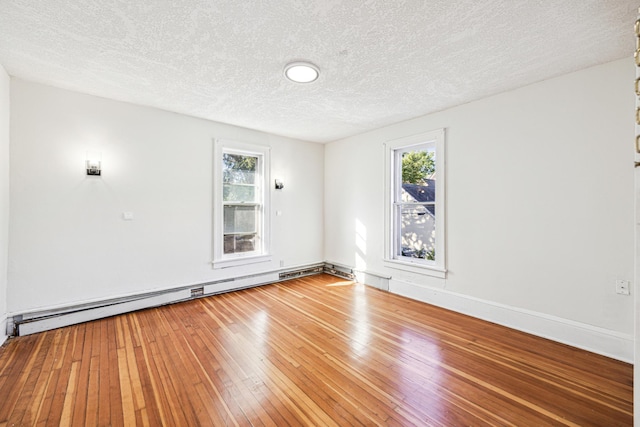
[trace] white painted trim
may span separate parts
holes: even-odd
[[[384,150],[384,201],[385,205],[384,230],[385,239],[384,258],[385,265],[392,268],[415,272],[441,278],[446,278],[446,176],[446,136],[445,127],[434,130],[387,141],[383,144]],[[436,228],[436,261],[431,261],[403,259],[399,258],[397,244],[394,237],[397,231],[394,221],[394,202],[397,196],[394,182],[397,174],[401,167],[399,161],[396,157],[396,151],[405,148],[431,143],[435,144],[436,158],[436,203],[435,208]]]
[[[251,277],[255,277],[307,268],[321,266],[326,263],[323,260],[318,262],[285,267],[273,270],[252,274],[247,276],[233,277],[210,282],[199,282],[189,283],[177,286],[171,286],[159,288],[141,293],[127,293],[116,295],[106,298],[97,298],[75,301],[65,304],[57,304],[39,307],[36,309],[17,312],[11,312],[7,314],[7,318],[11,318],[20,317],[24,320],[40,317],[85,309],[93,308],[109,304],[115,304],[136,299],[146,298],[163,293],[175,292],[179,290],[195,288],[224,282],[237,283],[241,280]]]
[[[407,271],[439,278],[444,279],[446,278],[447,270],[442,268],[437,267],[428,265],[422,265],[418,263],[403,262],[396,259],[391,259],[389,260],[384,260],[383,263],[386,267],[399,270]]]
[[[271,207],[270,199],[271,195],[271,166],[270,157],[271,147],[267,145],[250,144],[238,141],[226,139],[214,139],[214,169],[213,184],[214,188],[213,201],[213,256],[212,265],[214,269],[245,265],[260,262],[270,261],[271,253],[270,245],[271,219],[270,215]],[[223,190],[223,176],[221,166],[224,151],[260,156],[260,172],[262,184],[260,188],[262,211],[262,220],[259,228],[260,248],[254,252],[228,255],[223,254]]]
[[[3,315],[0,319],[0,346],[6,341],[8,337],[7,326],[7,315]]]
[[[152,297],[105,306],[82,310],[39,319],[35,319],[18,325],[18,335],[22,336],[45,331],[98,319],[112,316],[146,308],[163,305],[190,298],[190,290],[186,289],[174,292],[166,293]]]
[[[449,291],[391,279],[386,276],[364,271],[356,271],[358,281],[404,296],[532,334],[633,364],[634,339],[632,335],[618,332],[537,312],[518,308],[455,293]],[[29,322],[20,323],[18,327],[19,335],[25,335],[151,307],[163,305],[191,299],[191,288],[202,287],[205,295],[209,295],[261,285],[279,282],[279,272],[296,269],[288,268],[239,278],[201,284],[195,284],[143,295],[135,295],[127,300],[123,298],[102,301],[105,305],[99,306],[100,301],[75,305],[63,307],[50,307],[37,312],[17,313],[0,318],[0,344],[7,339],[6,329],[9,322],[21,317]],[[322,262],[304,266],[318,265]]]
[[[231,281],[216,283],[204,286],[204,294],[209,295],[236,290],[259,285],[278,282],[279,280],[279,272],[272,272],[274,273],[262,274],[264,275],[243,278]]]
[[[431,288],[420,285],[392,279],[388,282],[390,292],[454,311],[511,328],[602,355],[633,364],[634,356],[634,337],[630,334],[626,334],[542,313],[510,306],[456,293],[441,289]]]
[[[176,286],[172,286],[160,288],[141,293],[127,293],[113,296],[106,298],[95,298],[71,302],[66,304],[58,304],[47,306],[43,306],[36,309],[19,312],[9,312],[8,317],[16,318],[20,317],[24,320],[82,310],[95,308],[99,306],[117,304],[138,299],[142,299],[161,294],[174,292],[189,288],[189,289],[203,286],[203,283],[193,283]]]
[[[361,270],[354,270],[354,274],[357,282],[380,289],[385,291],[389,291],[389,281],[390,277],[386,277],[378,274],[365,271]]]
[[[158,292],[134,295],[127,299],[123,298],[104,300],[53,309],[47,309],[35,312],[21,313],[12,314],[11,320],[18,324],[17,334],[21,336],[94,320],[143,309],[174,303],[191,299],[191,289],[202,287],[204,296],[261,285],[278,282],[280,270],[248,276],[186,286]]]

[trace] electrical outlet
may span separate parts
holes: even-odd
[[[630,295],[630,282],[625,280],[616,280],[615,284],[616,286],[616,292],[617,294],[626,295]]]

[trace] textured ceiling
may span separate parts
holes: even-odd
[[[12,76],[109,98],[131,102],[310,141],[327,142],[467,102],[597,64],[632,56],[634,49],[633,28],[639,0],[225,0],[82,0],[0,0],[0,62]],[[306,59],[321,67],[321,77],[307,86],[291,83],[281,76],[286,62]]]

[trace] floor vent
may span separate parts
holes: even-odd
[[[199,297],[204,295],[204,287],[197,287],[199,288],[195,288],[191,289],[191,297],[194,298]]]

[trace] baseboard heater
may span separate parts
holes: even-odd
[[[324,264],[292,271],[282,272],[280,274],[280,279],[283,280],[315,274],[324,273],[354,281],[356,277],[353,269],[345,266],[326,262]]]
[[[342,265],[331,263],[325,262],[323,272],[332,275],[350,280],[355,280],[356,278],[354,270],[352,268]]]
[[[324,268],[323,264],[322,265],[314,266],[290,271],[280,272],[279,277],[280,280],[286,280],[306,276],[323,273]]]
[[[57,309],[39,311],[20,314],[7,318],[7,336],[22,336],[107,317],[143,309],[155,307],[226,292],[274,283],[289,279],[328,272],[324,263],[320,263],[301,267],[233,278],[136,295],[65,307]]]

